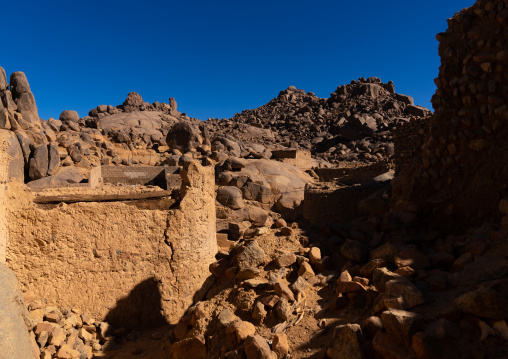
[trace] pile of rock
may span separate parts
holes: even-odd
[[[508,296],[505,277],[508,273],[508,259],[503,254],[508,248],[503,239],[507,228],[500,230],[488,222],[480,228],[471,228],[466,234],[444,237],[407,212],[400,219],[387,214],[366,216],[344,224],[327,223],[317,227],[300,229],[296,223],[289,225],[280,218],[263,232],[253,232],[240,238],[221,239],[217,261],[209,266],[216,281],[205,301],[192,308],[176,327],[171,340],[174,358],[201,358],[213,356],[235,358],[245,355],[249,358],[284,358],[288,352],[301,350],[290,346],[298,337],[295,333],[303,318],[309,315],[321,326],[316,331],[328,330],[330,334],[328,356],[332,358],[352,357],[409,358],[467,357],[471,351],[487,357],[500,357],[508,350],[505,340],[508,336],[507,313]],[[310,311],[304,307],[306,302],[311,308],[321,299],[330,305]],[[218,304],[213,297],[228,289],[228,295]],[[292,245],[292,250],[273,249],[275,237],[279,246]],[[347,318],[347,324],[338,325],[332,318]],[[505,200],[499,206],[506,214],[508,207]],[[200,351],[191,355],[191,349],[199,345]],[[314,335],[306,329],[306,337]]]
[[[233,244],[229,250],[219,253],[220,260],[210,265],[210,271],[217,280],[226,283],[236,280],[234,292],[233,307],[227,307],[210,314],[211,306],[208,301],[198,303],[182,318],[173,331],[174,344],[170,348],[173,358],[203,358],[215,355],[226,358],[236,357],[243,351],[248,358],[284,358],[290,350],[287,337],[284,330],[299,323],[304,313],[306,293],[314,283],[326,281],[324,276],[315,276],[310,263],[318,265],[321,259],[318,247],[296,254],[288,252],[280,253],[273,261],[255,240],[248,240],[242,243]],[[218,349],[219,353],[207,353],[207,346],[204,335],[207,328],[215,331],[214,336],[222,338]],[[288,227],[284,220],[280,219],[273,224],[274,231],[290,236],[298,226]],[[278,323],[269,339],[259,334],[258,327],[264,323],[274,323]],[[293,271],[298,278],[291,283],[286,279]],[[268,271],[264,268],[267,264],[272,268]],[[208,343],[208,347],[213,347],[212,343]],[[306,280],[313,278],[310,282]]]
[[[230,158],[216,165],[216,183],[220,186],[217,193],[217,218],[224,223],[219,229],[226,229],[231,222],[250,221],[256,227],[263,227],[270,211],[276,211],[285,217],[293,220],[302,215],[303,211],[302,206],[305,185],[314,180],[309,175],[292,165],[263,159],[251,159]]]
[[[229,119],[210,119],[205,122],[211,133],[227,134],[246,143],[260,143],[271,149],[286,147],[310,149],[314,155],[333,163],[356,160],[372,162],[393,157],[393,148],[391,131],[397,119],[415,116],[426,117],[431,112],[421,107],[415,106],[411,97],[394,93],[393,83],[382,83],[380,79],[372,77],[367,79],[362,78],[347,85],[341,86],[327,99],[320,98],[311,92],[306,92],[291,86],[268,103],[256,109],[244,111]]]
[[[31,331],[40,350],[40,358],[44,359],[59,358],[57,359],[84,358],[89,359],[102,356],[103,351],[121,341],[121,337],[126,336],[128,330],[124,328],[114,328],[106,322],[96,322],[94,318],[86,313],[81,313],[80,309],[59,309],[53,306],[44,305],[40,300],[36,300],[33,292],[26,292],[24,296],[28,309],[28,316],[31,323]]]

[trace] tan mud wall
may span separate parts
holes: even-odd
[[[12,158],[7,152],[10,145],[9,141],[5,139],[0,139],[0,263],[5,263],[6,255],[6,247],[8,239],[7,222],[7,214],[6,205],[7,207],[6,188],[7,188],[6,184],[9,178],[9,164]]]
[[[5,189],[5,184],[0,182],[0,263],[5,263],[6,257],[6,248],[8,239],[7,220],[6,200]]]
[[[310,151],[294,150],[279,150],[272,152],[272,158],[282,162],[290,164],[298,167],[303,170],[311,169],[312,165],[312,160]]]
[[[348,184],[367,183],[377,176],[387,172],[390,170],[388,163],[383,162],[379,162],[371,165],[354,168],[316,168],[312,170],[319,176],[320,180],[326,182],[338,182]]]
[[[192,303],[194,294],[201,291],[208,276],[208,266],[213,260],[217,250],[215,238],[215,207],[213,169],[191,164],[185,174],[187,187],[179,209],[163,211],[159,210],[142,210],[120,203],[90,203],[62,204],[51,210],[36,208],[26,192],[15,190],[8,191],[9,208],[8,215],[9,239],[7,250],[7,264],[16,274],[23,290],[33,290],[37,296],[63,308],[77,308],[92,314],[98,319],[106,318],[115,325],[131,327],[135,326],[146,327],[162,324],[164,320],[174,324]]]
[[[508,50],[508,0],[480,0],[471,7],[463,10],[448,21],[448,31],[438,34],[441,63],[438,77],[435,81],[438,88],[432,100],[436,113],[430,121],[421,156],[408,166],[394,184],[394,199],[397,209],[418,211],[428,217],[434,222],[456,232],[472,225],[479,225],[488,220],[501,220],[501,214],[498,209],[500,199],[508,195],[508,141]]]

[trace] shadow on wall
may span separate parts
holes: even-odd
[[[101,357],[105,359],[132,358],[166,358],[168,354],[168,348],[162,338],[172,331],[174,325],[170,325],[162,314],[161,295],[158,282],[155,278],[150,278],[135,286],[129,295],[117,301],[116,305],[106,316],[104,321],[111,325],[104,335],[114,339],[107,341],[102,348]],[[204,297],[214,281],[214,277],[210,275],[200,289],[196,290],[193,301],[198,302]]]
[[[109,311],[104,320],[116,328],[126,328],[139,330],[142,329],[148,329],[169,324],[162,314],[161,302],[162,298],[159,289],[158,282],[152,277],[136,285],[126,297],[118,300],[115,307]]]

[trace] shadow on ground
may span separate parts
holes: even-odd
[[[135,286],[127,296],[117,301],[116,305],[105,317],[104,321],[109,323],[111,326],[106,332],[106,336],[113,338],[103,346],[103,352],[100,357],[109,359],[118,358],[164,358],[163,349],[163,337],[170,332],[170,325],[163,316],[161,303],[162,299],[158,283],[154,278],[150,278]]]

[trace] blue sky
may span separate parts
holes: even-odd
[[[58,117],[62,110],[77,110],[81,117],[99,104],[121,105],[129,91],[139,92],[147,102],[167,102],[169,97],[176,98],[180,111],[203,120],[209,117],[225,118],[243,110],[261,106],[291,84],[325,98],[339,86],[359,77],[378,76],[385,82],[393,79],[397,92],[413,96],[417,104],[430,108],[430,99],[435,90],[434,79],[438,75],[439,60],[435,35],[447,28],[447,19],[463,8],[473,4],[474,0],[381,1],[301,0],[135,1],[41,1],[8,1],[1,5],[5,22],[1,36],[0,64],[7,72],[22,71],[26,73],[37,102],[40,118]]]

